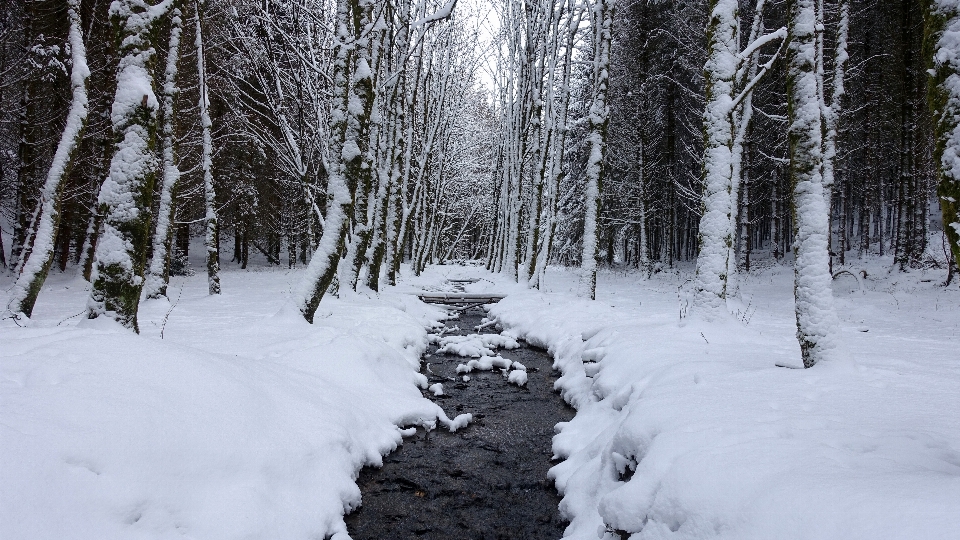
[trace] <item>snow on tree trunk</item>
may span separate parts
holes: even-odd
[[[824,136],[823,183],[826,192],[827,204],[830,204],[830,193],[835,182],[834,163],[837,152],[836,143],[838,124],[842,103],[842,98],[845,92],[844,81],[846,63],[848,59],[847,44],[849,29],[849,6],[848,1],[842,0],[839,7],[839,19],[837,27],[837,40],[834,58],[833,89],[830,104],[822,104],[825,131]]]
[[[305,319],[312,323],[316,311],[323,296],[335,279],[353,213],[353,192],[362,173],[364,149],[360,146],[368,141],[369,118],[373,103],[372,74],[367,61],[362,55],[364,47],[358,45],[355,35],[361,35],[369,19],[371,4],[365,3],[363,8],[358,0],[338,0],[337,5],[336,30],[337,36],[333,78],[334,108],[331,115],[332,122],[330,150],[332,159],[328,179],[328,204],[324,230],[304,277],[298,306]],[[355,19],[359,28],[352,28]]]
[[[91,75],[87,63],[87,55],[80,26],[79,0],[67,0],[67,13],[70,23],[69,37],[71,66],[70,73],[70,85],[73,91],[66,124],[40,195],[38,220],[32,249],[21,265],[22,270],[14,285],[7,308],[14,313],[22,313],[29,317],[33,312],[33,308],[53,261],[54,242],[60,222],[60,207],[63,196],[63,187],[85,127],[87,122],[88,105],[87,98],[87,78]]]
[[[205,203],[205,236],[206,262],[208,278],[208,293],[212,295],[221,293],[219,273],[218,215],[216,209],[216,196],[212,171],[212,123],[209,113],[209,102],[208,87],[206,77],[202,24],[203,8],[203,0],[197,0],[195,16],[198,79],[199,89],[199,107],[202,135],[202,154],[201,167],[203,172]]]
[[[704,317],[710,318],[720,313],[725,307],[728,265],[732,240],[731,216],[733,203],[731,196],[733,177],[733,126],[731,112],[733,85],[738,65],[739,39],[738,0],[714,0],[711,4],[710,17],[707,30],[707,59],[704,67],[705,89],[704,129],[705,133],[703,215],[700,222],[700,249],[697,262],[694,309]]]
[[[593,97],[589,114],[590,131],[588,138],[590,149],[586,169],[585,208],[581,273],[578,289],[578,296],[596,298],[597,256],[598,239],[596,230],[600,201],[599,195],[604,173],[604,159],[607,130],[609,119],[609,107],[606,100],[609,80],[610,52],[612,36],[613,0],[598,0],[592,8],[592,20],[594,28],[594,80]]]
[[[164,75],[163,98],[161,106],[162,124],[162,183],[159,195],[159,211],[152,244],[153,255],[146,274],[143,295],[149,299],[166,296],[169,277],[169,268],[173,231],[172,223],[175,215],[174,192],[180,176],[175,146],[175,101],[178,90],[176,83],[178,74],[179,50],[182,31],[182,16],[179,8],[175,7],[171,14],[171,27]]]
[[[834,310],[829,267],[828,240],[828,211],[822,183],[822,121],[817,76],[817,14],[815,0],[792,0],[789,6],[789,34],[787,80],[788,96],[790,168],[794,189],[793,199],[795,244],[795,306],[798,338],[805,367],[811,367],[820,361],[830,358],[838,346],[839,322]]]
[[[89,110],[86,84],[90,73],[86,59],[86,52],[82,34],[78,0],[67,0],[69,24],[68,40],[72,63],[71,72],[72,102],[68,112],[66,124],[57,147],[38,202],[37,226],[31,251],[21,264],[21,272],[13,288],[7,308],[15,314],[20,313],[30,316],[53,259],[55,239],[61,216],[61,207],[64,185],[85,127]]]
[[[945,234],[956,263],[960,267],[960,6],[953,0],[931,0],[927,6],[925,44],[928,58],[932,60],[930,87],[930,104],[936,124],[936,142],[934,155],[939,181],[937,192],[941,208]]]
[[[158,102],[154,91],[152,74],[155,60],[153,25],[170,7],[173,0],[167,0],[152,6],[140,0],[116,0],[111,4],[110,13],[115,28],[120,59],[117,74],[117,88],[111,113],[114,134],[116,139],[107,177],[100,188],[97,205],[102,216],[102,231],[96,244],[93,267],[91,295],[88,304],[88,317],[110,316],[128,328],[138,331],[137,314],[149,236],[152,194],[158,165],[155,155]]]

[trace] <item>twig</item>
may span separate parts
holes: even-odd
[[[62,320],[56,324],[58,326],[64,322],[71,319],[86,313],[86,310],[84,310],[79,313]]]
[[[165,315],[161,327],[161,332],[160,336],[162,340],[164,338],[165,326],[169,317],[173,310],[178,304],[183,291],[183,286],[180,290],[177,299]]]

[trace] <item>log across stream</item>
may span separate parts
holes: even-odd
[[[566,527],[557,510],[560,499],[546,472],[553,465],[551,446],[555,423],[571,420],[574,412],[552,388],[557,375],[552,369],[552,361],[546,352],[523,344],[519,349],[499,351],[503,357],[525,364],[529,374],[525,388],[509,384],[499,370],[471,373],[467,383],[456,372],[457,365],[469,359],[433,354],[435,347],[429,349],[423,368],[431,383],[442,382],[446,396],[425,395],[441,404],[449,415],[472,412],[475,420],[467,427],[453,434],[441,429],[407,438],[399,449],[385,458],[382,469],[365,468],[357,481],[362,492],[362,507],[345,518],[353,540],[447,539],[559,539]],[[446,325],[459,327],[461,335],[475,333],[484,313],[478,309],[469,309]]]

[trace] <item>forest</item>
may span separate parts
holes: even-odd
[[[936,538],[960,529],[960,434],[955,423],[960,320],[960,1],[945,0],[4,0],[0,15],[0,384],[11,391],[0,403],[0,504],[0,537],[61,539],[81,523],[88,538],[169,538],[360,538],[361,501],[376,501],[362,469],[387,467],[400,445],[431,444],[429,433],[441,426],[462,444],[493,423],[499,407],[518,414],[496,427],[507,440],[534,419],[547,426],[509,468],[502,439],[464,446],[502,475],[477,502],[526,484],[545,491],[546,517],[521,517],[525,538],[556,537],[546,522],[572,538]],[[512,538],[520,524],[454,533],[390,510],[375,514],[405,525],[370,538]],[[395,490],[433,501],[433,490],[405,477]],[[520,413],[522,399],[557,405],[556,416]],[[512,477],[541,452],[544,472],[529,482]],[[461,463],[442,482],[467,482],[473,471]],[[51,504],[65,504],[67,518],[47,522]],[[453,467],[458,449],[432,461]],[[210,517],[233,515],[230,527]]]
[[[137,1],[17,0],[3,11],[0,68],[0,199],[4,236],[3,266],[21,278],[9,312],[29,315],[49,269],[74,267],[94,284],[90,314],[109,311],[135,329],[138,299],[164,296],[170,273],[186,272],[191,238],[203,238],[211,294],[217,294],[221,257],[245,269],[252,249],[277,266],[311,265],[302,307],[308,321],[325,291],[395,282],[400,263],[409,260],[415,274],[431,263],[473,258],[534,287],[547,264],[583,266],[588,297],[597,265],[631,265],[651,272],[696,259],[701,305],[715,305],[724,298],[729,278],[764,260],[809,259],[821,278],[855,258],[891,254],[899,271],[938,264],[951,282],[958,252],[956,186],[950,161],[955,152],[951,11],[917,2],[779,2],[693,1],[598,3],[548,0],[460,6],[431,2]],[[928,250],[952,252],[950,257],[931,257]],[[825,207],[803,197],[822,194]]]

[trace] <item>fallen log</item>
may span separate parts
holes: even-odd
[[[422,293],[417,296],[422,301],[428,303],[450,305],[480,305],[499,302],[507,295],[491,293],[459,293],[431,292],[429,293]]]

